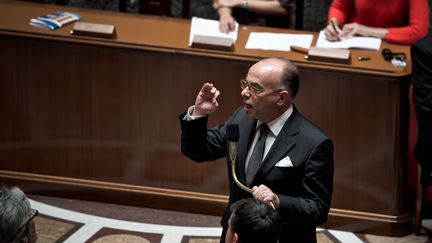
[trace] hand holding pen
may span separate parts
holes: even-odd
[[[327,26],[324,31],[325,33],[326,39],[330,41],[340,41],[340,36],[339,36],[342,31],[339,27],[338,20],[334,18],[332,18]]]

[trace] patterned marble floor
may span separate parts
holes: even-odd
[[[74,243],[81,242],[124,242],[187,243],[218,243],[221,229],[218,225],[219,217],[139,208],[116,205],[65,199],[47,200],[43,197],[30,195],[32,207],[40,211],[36,221],[38,236],[38,242],[70,242]],[[430,242],[429,238],[425,233],[421,236],[410,235],[403,237],[386,237],[371,235],[356,234],[349,232],[323,229],[319,228],[317,232],[317,238],[319,243],[347,242],[352,243],[370,242],[375,243]],[[426,220],[424,226],[432,230],[432,220]],[[89,212],[95,210],[95,215]],[[75,208],[72,210],[66,208]]]

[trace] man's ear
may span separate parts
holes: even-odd
[[[286,102],[291,102],[291,97],[288,91],[286,90],[284,90],[279,92],[279,97],[278,104],[282,105],[288,103]]]
[[[233,238],[233,243],[240,243],[240,241],[237,233],[234,233]]]

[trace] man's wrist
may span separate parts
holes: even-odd
[[[185,120],[189,121],[193,120],[206,116],[206,114],[200,115],[193,114],[195,107],[194,105],[189,107],[184,118]]]

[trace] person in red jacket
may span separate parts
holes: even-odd
[[[328,18],[330,22],[324,31],[327,39],[331,41],[337,40],[341,38],[348,38],[354,35],[378,37],[393,43],[411,45],[427,35],[429,31],[429,9],[427,0],[379,0],[375,1],[363,0],[334,0],[329,10]]]

